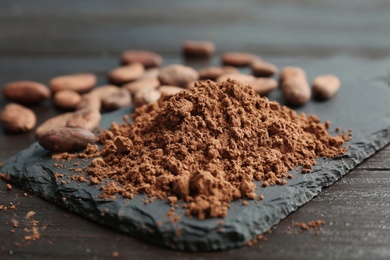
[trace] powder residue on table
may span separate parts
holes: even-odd
[[[163,97],[157,102],[138,108],[132,115],[133,122],[120,125],[113,123],[110,129],[100,135],[100,140],[103,144],[101,151],[102,158],[95,158],[87,170],[90,180],[94,184],[103,183],[104,178],[109,178],[110,182],[102,184],[103,196],[111,197],[118,194],[129,199],[140,193],[163,199],[173,195],[184,201],[187,213],[200,219],[226,216],[231,201],[242,198],[252,199],[256,198],[254,181],[261,181],[263,186],[287,184],[288,171],[300,165],[304,173],[310,172],[318,157],[332,157],[345,153],[346,149],[343,145],[347,137],[342,135],[330,136],[327,131],[328,124],[321,123],[318,117],[312,115],[298,114],[292,110],[257,94],[251,88],[233,80],[229,80],[221,84],[210,81],[198,82],[193,89],[183,91],[173,96]]]

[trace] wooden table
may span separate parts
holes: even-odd
[[[52,76],[81,71],[89,71],[97,74],[102,85],[105,81],[105,72],[118,64],[118,54],[127,48],[152,50],[161,53],[168,63],[181,62],[180,53],[181,44],[187,39],[207,39],[215,42],[219,53],[231,50],[254,52],[267,59],[295,57],[317,59],[339,54],[359,56],[369,59],[383,58],[390,53],[390,4],[386,1],[343,0],[235,1],[231,0],[225,1],[106,1],[102,0],[86,1],[34,1],[24,0],[20,1],[2,0],[0,4],[0,85],[12,80],[27,79],[47,83]],[[320,195],[278,224],[264,240],[253,246],[220,252],[191,254],[183,252],[177,252],[154,246],[81,218],[34,196],[14,187],[11,191],[6,191],[6,182],[0,181],[0,205],[14,204],[18,210],[0,211],[0,259],[100,259],[111,258],[114,251],[119,253],[119,259],[177,258],[182,259],[196,258],[235,259],[390,259],[390,147],[386,147],[332,186],[324,190]],[[34,141],[34,134],[8,135],[0,132],[0,161],[4,161]],[[298,235],[286,234],[286,229],[294,222],[306,222],[322,218],[326,223],[317,235],[305,231]],[[41,237],[34,241],[26,241],[23,217],[30,211],[36,211],[34,217],[45,230],[40,230]],[[50,102],[32,108],[38,115],[39,123],[58,113]],[[19,228],[13,228],[11,219],[19,219]],[[0,108],[7,103],[0,98]],[[210,62],[217,63],[217,58]]]

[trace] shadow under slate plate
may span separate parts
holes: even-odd
[[[390,59],[370,62],[348,57],[336,57],[320,61],[295,60],[285,61],[271,61],[280,67],[291,65],[301,66],[306,70],[309,80],[320,74],[332,73],[340,77],[342,86],[337,96],[328,102],[311,101],[297,111],[317,115],[324,121],[329,119],[332,123],[331,129],[337,127],[346,130],[351,128],[353,132],[353,139],[347,143],[348,151],[345,155],[330,159],[318,159],[318,163],[310,174],[302,174],[299,167],[291,172],[294,178],[288,181],[287,185],[262,188],[258,182],[256,192],[265,196],[263,201],[249,201],[249,205],[245,206],[239,201],[233,202],[225,219],[209,219],[202,221],[186,217],[184,209],[180,207],[175,211],[181,216],[181,220],[172,224],[167,214],[170,208],[167,201],[156,200],[152,203],[146,205],[142,203],[144,195],[138,195],[132,200],[124,199],[119,196],[114,200],[100,199],[96,196],[100,194],[99,186],[92,186],[87,183],[72,182],[62,185],[61,178],[56,180],[54,173],[64,173],[66,177],[72,174],[71,168],[75,162],[79,162],[81,168],[89,162],[77,159],[62,163],[67,166],[64,170],[53,166],[59,162],[50,158],[50,154],[35,143],[28,149],[11,158],[1,170],[10,175],[12,182],[33,192],[43,198],[82,216],[153,243],[175,249],[194,251],[208,251],[226,249],[241,246],[261,233],[265,232],[299,207],[320,193],[323,188],[332,184],[360,163],[390,142],[390,88],[386,80],[390,71]],[[113,120],[121,123],[121,116],[130,112],[128,108],[104,116],[100,126],[107,128]],[[281,101],[279,89],[270,95],[269,99]]]

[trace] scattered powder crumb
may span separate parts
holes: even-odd
[[[1,173],[0,174],[0,178],[6,181],[9,181],[11,179],[9,174]]]
[[[6,189],[8,190],[12,190],[12,188],[13,188],[11,184],[6,184]]]
[[[37,213],[34,211],[30,211],[26,214],[25,218],[28,219],[35,215]]]
[[[112,253],[112,257],[119,257],[120,255],[118,251],[115,251]]]
[[[19,221],[13,218],[11,220],[12,224],[13,222],[13,227],[16,228],[18,228],[19,224]]]
[[[294,222],[290,227],[289,225],[285,231],[285,233],[287,233],[288,234],[292,232],[293,233],[296,235],[297,235],[305,231],[309,231],[316,234],[319,234],[319,227],[325,224],[325,221],[318,219],[320,220],[315,220],[307,222],[309,223],[299,222]]]

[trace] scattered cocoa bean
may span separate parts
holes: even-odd
[[[235,73],[227,73],[229,74],[224,74],[221,76],[217,78],[216,82],[221,83],[227,80],[228,79],[232,79],[240,82],[245,85],[250,85],[256,79],[254,76],[245,74]]]
[[[0,117],[4,128],[8,131],[12,133],[26,132],[31,130],[35,127],[36,123],[36,117],[35,113],[31,110],[21,105],[15,103],[11,103],[6,105],[1,113]]]
[[[90,143],[95,143],[96,139],[95,135],[90,131],[83,128],[73,128],[64,127],[60,128],[56,128],[49,131],[40,137],[38,141],[41,146],[46,149],[53,152],[65,152],[79,150],[84,148]]]
[[[222,63],[225,65],[229,65],[237,67],[240,67],[249,66],[253,61],[258,60],[261,58],[256,55],[252,54],[243,52],[227,52],[222,55]]]
[[[95,91],[93,94],[92,93],[88,93],[81,96],[81,101],[77,104],[76,109],[77,110],[85,109],[87,108],[94,109],[100,111],[101,109],[101,100],[100,96],[97,95]]]
[[[302,77],[303,75],[306,79],[306,74],[304,70],[302,68],[298,67],[284,67],[280,74],[279,79],[280,84],[282,85],[284,80],[298,76],[298,77]]]
[[[36,139],[38,139],[44,135],[47,132],[55,128],[64,127],[65,127],[68,120],[69,119],[73,116],[74,113],[72,112],[68,112],[70,113],[64,113],[51,118],[42,123],[39,127],[36,128],[35,133]]]
[[[161,95],[168,95],[166,96],[174,95],[184,90],[185,89],[175,86],[163,85],[159,87],[158,88],[158,89],[161,93]]]
[[[278,88],[278,83],[275,79],[271,78],[258,78],[253,81],[253,82],[249,84],[254,90],[257,93],[263,96],[268,94],[272,91]]]
[[[202,79],[207,79],[214,80],[214,81],[219,77],[224,74],[233,73],[239,73],[238,69],[234,67],[230,66],[224,66],[220,67],[211,67],[205,68],[199,71],[199,78]]]
[[[118,91],[118,86],[112,85],[105,85],[94,88],[91,92],[87,93],[91,95],[92,95],[99,99],[101,99],[109,95]]]
[[[131,106],[132,102],[132,100],[131,95],[128,90],[124,89],[119,89],[115,92],[110,94],[103,98],[102,99],[102,105],[104,110],[109,111],[117,110],[117,109],[126,107]]]
[[[99,111],[95,109],[88,108],[84,108],[86,109],[79,110],[74,113],[73,114],[68,120],[66,124],[66,127],[75,128],[83,128],[91,131],[92,130],[98,127],[99,124],[101,119],[101,115]]]
[[[72,90],[63,90],[55,93],[54,98],[54,104],[59,108],[65,110],[74,110],[81,100],[81,95],[78,93]]]
[[[153,52],[141,50],[128,50],[123,52],[121,56],[121,60],[122,64],[128,64],[138,62],[136,63],[141,63],[145,68],[162,66],[161,65],[164,59],[158,54]]]
[[[97,80],[96,76],[92,73],[78,73],[80,74],[76,74],[60,76],[51,79],[50,83],[50,87],[53,92],[57,92],[63,90],[71,90],[75,91],[79,93],[83,93],[87,92],[92,89],[95,84],[96,84]]]
[[[316,99],[321,100],[327,100],[333,97],[338,91],[340,87],[340,82],[339,78],[333,75],[322,75],[315,78],[312,85],[313,85],[313,92]]]
[[[192,57],[200,57],[198,58],[204,57],[208,57],[212,56],[215,52],[215,46],[213,42],[207,41],[200,41],[186,40],[183,46],[183,52],[185,56]]]
[[[142,64],[137,62],[138,63],[133,63],[120,67],[116,68],[112,70],[108,73],[108,79],[112,84],[121,85],[127,83],[136,79],[140,77],[144,74],[144,68]]]
[[[251,63],[251,70],[253,75],[257,77],[270,77],[277,73],[278,71],[277,67],[274,65],[268,62],[261,60],[256,60]]]
[[[157,101],[161,96],[161,92],[157,89],[142,89],[136,93],[134,99],[135,106],[137,107],[153,102]]]
[[[136,92],[137,92],[142,89],[145,89],[156,88],[160,85],[160,81],[156,78],[146,78],[142,79],[139,79],[132,82],[126,84],[121,87],[125,89],[126,89],[134,96]]]
[[[42,84],[38,82],[30,81],[13,81],[15,82],[10,82],[5,85],[2,92],[5,99],[15,102],[23,104],[33,104],[38,103],[46,99],[50,98],[51,92],[49,88]]]
[[[156,78],[158,77],[159,72],[159,68],[152,68],[145,70],[146,71],[142,74],[143,75],[139,77],[139,79]]]
[[[307,81],[306,74],[302,68],[296,67],[287,67],[282,70],[280,77],[280,81],[282,89],[282,93],[285,100],[287,104],[294,106],[299,106],[303,105],[310,99],[311,95],[311,90],[309,85]]]
[[[197,71],[190,67],[182,65],[176,64],[172,65],[170,65],[165,67],[160,70],[158,78],[160,81],[162,85],[172,85],[181,87],[185,88],[186,86],[189,82],[197,80],[199,76],[197,72]]]

